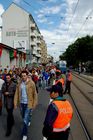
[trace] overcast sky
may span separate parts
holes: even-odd
[[[61,53],[65,51],[69,44],[70,44],[75,41],[78,37],[86,36],[88,33],[88,35],[92,35],[93,33],[93,0],[0,0],[0,15],[7,9],[8,6],[13,2],[17,3],[18,5],[25,9],[30,13],[31,13],[37,24],[41,33],[44,37],[44,39],[46,42],[48,50],[48,53],[57,58]],[[1,16],[0,17],[0,26],[2,25],[2,21]],[[0,41],[1,39],[1,33],[0,35]]]

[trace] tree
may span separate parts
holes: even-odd
[[[75,66],[75,67],[79,65],[79,63],[90,61],[93,61],[93,36],[91,36],[91,37],[87,35],[86,37],[78,38],[73,44],[69,45],[65,52],[61,55],[60,54],[60,58],[61,60],[65,60],[67,61],[67,65],[69,66],[71,65]]]

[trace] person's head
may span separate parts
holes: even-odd
[[[61,75],[61,71],[60,70],[56,70],[56,76],[60,76]]]
[[[12,75],[13,72],[10,68],[9,73]]]
[[[28,75],[28,79],[31,80],[32,78],[32,76],[30,72]]]
[[[35,75],[35,70],[33,70],[32,73],[32,75]]]
[[[2,69],[0,69],[0,75],[2,73]]]
[[[54,99],[60,96],[62,97],[62,88],[58,85],[53,85],[50,89],[50,96],[53,100]]]
[[[21,72],[22,80],[25,81],[27,80],[28,76],[28,72],[25,70]]]
[[[69,73],[70,71],[68,68],[67,72]]]
[[[7,73],[7,69],[5,67],[4,72],[6,75]]]
[[[6,80],[8,84],[11,80],[11,74],[9,72],[6,76]]]

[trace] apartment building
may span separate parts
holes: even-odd
[[[42,35],[41,44],[41,63],[43,64],[47,64],[48,63],[47,54],[47,46],[44,40],[43,41],[43,37]]]
[[[53,61],[53,56],[52,56],[48,54],[47,57],[48,64],[49,63],[53,63],[54,59]]]
[[[20,51],[26,52],[27,56],[27,58],[26,63],[28,64],[37,63],[41,63],[41,47],[40,49],[41,41],[41,34],[38,27],[31,14],[14,3],[12,3],[6,10],[2,15],[2,20],[3,24],[2,31],[2,43],[7,45],[15,49],[22,50]]]

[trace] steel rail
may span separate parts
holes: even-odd
[[[91,87],[93,87],[93,84],[89,83],[88,81],[90,81],[90,80],[83,77],[82,78],[80,76],[78,76],[75,74],[72,73],[72,75],[73,75],[83,81],[84,82],[91,86]],[[83,80],[82,78],[84,78]],[[84,79],[86,79],[86,80],[84,80]],[[91,82],[93,82],[92,80]],[[88,81],[85,81],[88,80]]]
[[[77,116],[81,125],[87,140],[92,140],[92,139],[87,129],[82,117],[80,114],[79,110],[71,94],[70,93],[70,97],[74,105]]]
[[[72,81],[73,85],[79,90],[81,94],[83,94],[84,97],[88,100],[91,105],[93,105],[93,100],[92,100],[87,96],[86,96],[82,90]]]

